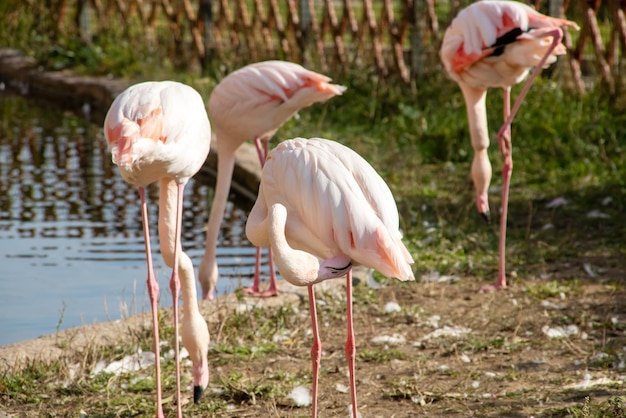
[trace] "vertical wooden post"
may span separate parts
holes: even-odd
[[[201,66],[203,71],[206,70],[213,56],[215,47],[214,41],[212,36],[213,22],[213,17],[212,0],[200,0],[198,11],[198,22],[200,26],[204,48],[204,57],[201,57]]]
[[[558,18],[562,18],[563,6],[563,0],[550,0],[549,3],[549,7],[548,12],[549,16],[555,17]]]
[[[81,38],[85,43],[90,44],[92,43],[93,34],[92,21],[91,23],[92,13],[89,1],[83,1],[80,8],[77,12],[77,21],[79,30],[79,34]]]
[[[307,51],[310,44],[310,35],[312,27],[312,20],[311,11],[314,6],[314,0],[299,0],[300,29],[299,45],[300,49],[300,61],[302,65],[307,65]]]
[[[425,71],[424,49],[423,42],[426,31],[426,17],[428,12],[427,7],[426,0],[413,0],[413,5],[412,22],[410,34],[411,54],[411,78],[415,79],[423,76]]]
[[[582,77],[581,64],[578,56],[572,54],[573,50],[573,43],[570,35],[567,29],[564,29],[564,35],[563,42],[569,52],[568,54],[568,58],[573,80],[577,90],[581,93],[585,91],[585,86]],[[553,17],[560,18],[565,18],[564,13],[564,0],[550,0],[549,5],[548,14]]]

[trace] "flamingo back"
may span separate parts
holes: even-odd
[[[114,162],[118,166],[123,177],[132,184],[143,186],[149,184],[166,175],[175,179],[179,182],[185,182],[198,171],[206,159],[210,148],[210,125],[203,100],[197,91],[190,87],[181,83],[169,81],[161,82],[145,82],[131,86],[120,94],[113,102],[105,118],[104,127],[105,137]]]
[[[301,109],[314,103],[327,100],[344,92],[346,87],[330,83],[331,78],[307,69],[297,64],[283,61],[266,61],[252,64],[235,71],[223,79],[215,88],[210,96],[208,106],[218,142],[226,133],[230,140],[234,151],[242,142],[256,138],[269,138],[290,118]]]
[[[447,72],[457,82],[464,81],[464,72],[470,70],[473,65],[488,57],[493,57],[492,61],[486,64],[490,67],[494,67],[500,56],[505,54],[505,58],[514,57],[507,63],[508,67],[518,66],[519,70],[512,81],[508,80],[494,85],[510,85],[522,80],[530,67],[537,64],[549,46],[543,40],[547,31],[540,29],[552,29],[567,26],[579,29],[575,22],[546,16],[526,5],[515,1],[483,0],[469,5],[458,14],[445,32],[440,55]],[[484,76],[485,83],[490,85],[489,81],[511,72],[510,67]],[[557,55],[565,53],[565,47],[561,44],[552,54]],[[514,45],[518,49],[514,51],[506,51]],[[488,69],[483,67],[479,70],[488,73]],[[477,77],[476,73],[469,77]]]
[[[287,209],[286,237],[291,246],[325,259],[344,254],[357,263],[376,269],[386,276],[406,280],[414,279],[410,265],[414,262],[401,240],[398,213],[393,196],[386,183],[366,161],[350,148],[336,142],[320,138],[307,139],[297,138],[280,143],[269,155],[262,174],[262,189],[258,199],[265,199],[267,206],[281,202]]]

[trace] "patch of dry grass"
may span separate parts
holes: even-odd
[[[626,352],[626,292],[607,279],[576,283],[576,294],[536,291],[551,286],[539,278],[516,282],[510,289],[494,294],[476,293],[479,281],[467,276],[452,284],[417,283],[407,284],[386,283],[382,289],[374,291],[360,282],[355,288],[355,307],[357,350],[357,388],[362,415],[370,417],[450,416],[623,417]],[[237,313],[237,304],[225,305],[216,313],[215,306],[202,305],[215,342],[209,354],[212,375],[209,389],[199,405],[191,403],[189,364],[183,366],[184,410],[186,416],[246,416],[291,417],[308,416],[308,408],[296,408],[286,397],[295,386],[310,387],[309,322],[306,299],[297,297],[288,305],[275,304]],[[122,345],[68,353],[67,357],[51,363],[31,362],[24,367],[5,371],[0,382],[0,403],[4,411],[19,416],[76,416],[82,411],[89,417],[153,415],[154,383],[151,367],[128,375],[90,374],[99,359],[111,362],[150,344],[149,332],[133,332]],[[345,416],[350,397],[340,389],[349,382],[343,349],[345,333],[343,286],[336,284],[331,290],[319,292],[321,331],[323,350],[320,381],[320,412],[322,416]],[[164,360],[165,414],[173,413],[174,372],[172,360]],[[564,338],[548,338],[547,330],[574,324],[576,331]],[[432,331],[464,328],[467,332],[436,337]],[[401,312],[384,313],[384,305],[392,300],[400,305]],[[384,345],[376,342],[375,337],[403,336]]]

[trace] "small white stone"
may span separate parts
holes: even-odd
[[[406,338],[401,335],[397,334],[393,334],[392,336],[383,335],[372,338],[371,341],[373,344],[377,344],[382,345],[382,344],[397,345],[401,345],[406,343]]]
[[[289,399],[293,400],[296,406],[301,407],[306,407],[311,405],[312,401],[312,397],[308,388],[301,386],[296,386],[290,393],[288,396]]]
[[[596,209],[593,210],[587,213],[587,217],[589,218],[596,219],[609,219],[610,217],[609,215]]]
[[[349,391],[349,387],[343,384],[339,383],[337,383],[335,387],[336,391],[342,393],[348,393]]]
[[[567,205],[569,203],[568,202],[565,198],[561,197],[557,197],[544,206],[547,208],[554,208]]]
[[[552,339],[559,338],[563,338],[571,336],[578,334],[580,330],[579,330],[578,326],[572,324],[564,327],[562,326],[552,327],[546,326],[542,327],[542,332],[550,338]]]
[[[387,314],[401,312],[401,308],[399,304],[396,302],[388,302],[385,306],[383,310],[384,313]]]

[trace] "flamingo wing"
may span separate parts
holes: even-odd
[[[281,61],[266,61],[246,66],[230,74],[219,83],[210,95],[208,107],[219,142],[222,133],[228,133],[228,137],[240,139],[236,144],[261,136],[269,137],[299,110],[316,102],[324,101],[336,95],[340,95],[345,91],[346,87],[330,83],[331,79],[324,75],[309,70],[297,64]]]
[[[553,18],[539,13],[527,5],[513,1],[492,1],[484,0],[472,4],[461,11],[446,30],[441,50],[441,58],[449,74],[453,77],[483,58],[492,54],[495,50],[515,41],[528,31],[539,28],[552,28],[564,26],[568,26],[578,29],[576,23],[563,19]]]
[[[264,194],[272,203],[277,202],[285,206],[288,212],[286,232],[288,240],[293,247],[309,252],[321,258],[330,258],[339,254],[345,254],[357,263],[376,269],[386,276],[407,280],[414,279],[410,266],[413,261],[401,240],[398,224],[397,209],[390,190],[373,168],[354,151],[336,142],[318,138],[308,139],[298,138],[280,143],[269,155],[263,175]]]

